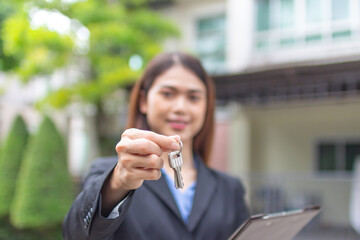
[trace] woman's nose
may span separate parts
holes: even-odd
[[[180,96],[178,97],[177,97],[173,103],[173,109],[177,111],[183,111],[185,110],[187,105],[187,101],[185,97]]]

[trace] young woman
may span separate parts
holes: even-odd
[[[65,219],[63,226],[64,239],[143,239],[160,240],[193,239],[216,240],[227,239],[248,216],[247,208],[244,199],[244,190],[239,180],[209,168],[208,164],[214,125],[215,90],[212,82],[197,59],[185,53],[177,52],[160,54],[149,63],[143,75],[133,88],[130,103],[127,130],[122,134],[120,142],[116,146],[117,158],[98,159],[93,165],[85,181],[83,190],[74,202]],[[169,152],[179,150],[179,140],[183,143],[182,154],[183,161],[182,172],[184,188],[179,190],[174,187],[173,172],[167,161]]]

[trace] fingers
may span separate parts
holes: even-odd
[[[160,178],[161,174],[161,169],[163,166],[164,162],[161,156],[167,151],[180,149],[179,136],[166,136],[149,131],[134,129],[127,129],[122,135],[120,142],[116,145],[116,149],[118,156],[118,163],[114,171],[112,180],[116,182],[119,189],[135,189],[141,186],[144,180],[156,180]]]
[[[143,138],[137,139],[122,138],[122,139],[118,144],[116,147],[117,152],[126,152],[132,154],[145,155],[152,154],[156,154],[157,156],[161,156],[163,152],[159,145],[158,145],[152,141]]]
[[[119,183],[118,188],[119,189],[127,190],[131,190],[139,188],[143,183],[144,180],[158,180],[161,176],[161,171],[160,169],[150,168],[152,169],[138,167],[126,168],[123,166],[117,165],[113,173],[114,178],[112,178],[113,180],[114,181]]]
[[[122,165],[127,169],[139,168],[140,169],[156,169],[160,170],[163,166],[164,162],[158,155],[154,154],[150,154],[148,155],[144,155],[146,156],[140,155],[122,156]]]
[[[138,155],[126,153],[122,153],[121,156],[119,153],[119,159],[118,164],[114,173],[117,177],[122,189],[135,189],[141,186],[144,180],[158,180],[161,176],[161,168],[163,167],[164,161],[160,157],[155,154],[143,155]]]
[[[128,138],[133,140],[142,138],[147,139],[157,144],[163,151],[178,150],[180,147],[179,143],[180,137],[176,135],[174,136],[166,136],[149,131],[144,130],[132,129],[128,129],[123,133],[122,138]]]
[[[161,175],[161,170],[157,169],[147,169],[138,168],[134,169],[134,175],[136,175],[139,179],[148,180],[156,180],[160,179]]]

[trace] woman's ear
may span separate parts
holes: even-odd
[[[146,95],[144,91],[142,91],[140,92],[139,105],[139,109],[141,113],[146,114],[147,112],[147,106]]]

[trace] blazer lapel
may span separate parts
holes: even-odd
[[[217,184],[216,180],[214,176],[207,167],[203,164],[200,159],[198,162],[198,173],[195,194],[193,202],[193,206],[189,217],[187,226],[189,231],[193,231],[200,220],[202,216],[208,207],[216,188]]]
[[[208,207],[209,204],[216,189],[217,184],[216,180],[214,176],[206,166],[205,166],[200,159],[198,162],[198,172],[196,188],[193,203],[192,209],[188,220],[187,227],[190,232],[194,230],[203,215]],[[168,186],[164,175],[162,175],[160,179],[156,181],[144,181],[143,185],[155,194],[179,219],[183,223],[183,219],[179,211],[175,201],[170,190]]]
[[[173,196],[172,195],[169,188],[164,175],[162,174],[161,178],[159,180],[155,181],[144,181],[144,186],[145,186],[151,191],[162,201],[163,201],[166,206],[183,222],[182,216],[181,215],[179,211]]]

